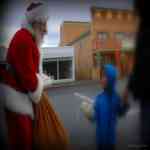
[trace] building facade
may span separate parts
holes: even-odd
[[[60,83],[67,82],[71,81],[71,82],[75,80],[75,69],[74,52],[74,48],[72,47],[67,46],[65,47],[45,47],[41,48],[42,54],[42,59],[41,66],[42,64],[40,71],[41,69],[41,72],[49,76],[53,81],[53,83]]]
[[[92,59],[91,50],[92,46],[91,39],[91,33],[92,32],[88,31],[84,33],[79,36],[78,38],[73,41],[69,43],[68,42],[68,46],[73,46],[75,50],[75,75],[77,80],[91,80],[92,78],[91,74],[92,68]]]
[[[109,63],[114,64],[118,68],[120,73],[120,77],[123,77],[127,75],[131,72],[133,66],[134,54],[134,44],[136,33],[138,26],[138,17],[135,15],[133,10],[124,10],[92,7],[91,10],[91,16],[90,29],[85,32],[80,33],[80,35],[74,39],[70,38],[74,40],[68,42],[67,40],[61,39],[61,43],[65,45],[73,46],[75,49],[75,61],[76,71],[75,69],[76,79],[79,80],[87,79],[92,80],[90,79],[96,80],[101,78],[101,69],[103,65]],[[79,28],[76,25],[76,29],[69,32],[76,35],[75,31]],[[69,33],[68,35],[67,34],[69,40]],[[74,23],[75,28],[76,23]]]
[[[89,22],[85,22],[71,21],[64,21],[60,28],[60,46],[64,46],[71,42],[79,37],[80,37],[81,34],[87,32],[90,28],[90,24]]]
[[[93,65],[93,72],[100,72],[102,64],[110,63],[115,64],[118,68],[120,72],[120,76],[124,76],[129,74],[131,72],[133,64],[134,45],[135,38],[138,25],[138,19],[133,10],[125,10],[102,8],[92,7],[91,10],[92,21],[91,26],[92,45]]]

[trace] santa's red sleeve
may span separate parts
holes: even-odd
[[[38,53],[37,49],[33,49],[34,46],[32,41],[28,40],[28,37],[24,36],[21,35],[16,38],[14,38],[14,40],[10,46],[9,52],[7,58],[10,63],[14,68],[17,76],[18,82],[22,89],[26,91],[29,95],[32,101],[36,103],[39,102],[43,89],[43,83],[42,78],[38,75],[37,70],[38,72],[38,65],[40,65],[36,62],[39,62],[39,56],[38,58],[39,53]]]

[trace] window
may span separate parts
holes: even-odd
[[[43,72],[52,78],[52,79],[57,80],[57,59],[45,59],[43,63]]]
[[[132,32],[130,32],[126,34],[128,39],[134,40],[136,35],[136,33]]]
[[[55,80],[68,79],[72,79],[73,77],[73,58],[71,57],[65,57],[63,58],[53,58],[45,59],[43,63],[43,72],[49,76],[53,79]]]
[[[72,60],[70,59],[61,59],[63,60],[59,60],[59,79],[63,79],[72,78]]]
[[[121,41],[125,39],[126,37],[125,33],[123,32],[117,32],[116,34],[115,32],[115,37],[117,40],[121,40]]]
[[[100,41],[104,41],[107,40],[108,36],[108,33],[106,32],[99,32],[98,35],[98,37]]]

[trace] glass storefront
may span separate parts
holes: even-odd
[[[62,58],[52,58],[44,59],[43,64],[43,73],[44,73],[51,77],[52,79],[57,80],[69,79],[73,79],[73,58],[71,57],[64,57]]]

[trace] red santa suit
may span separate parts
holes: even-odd
[[[7,57],[7,61],[11,66],[12,69],[14,73],[13,74],[7,71],[1,71],[3,80],[4,78],[4,82],[2,85],[4,89],[5,93],[5,99],[6,113],[8,125],[8,130],[9,138],[11,149],[28,150],[32,149],[32,129],[34,117],[34,111],[33,107],[34,103],[38,103],[43,89],[43,83],[42,78],[38,75],[39,69],[39,63],[40,55],[39,50],[36,44],[33,36],[30,31],[24,28],[22,28],[16,33],[11,42],[8,50]]]

